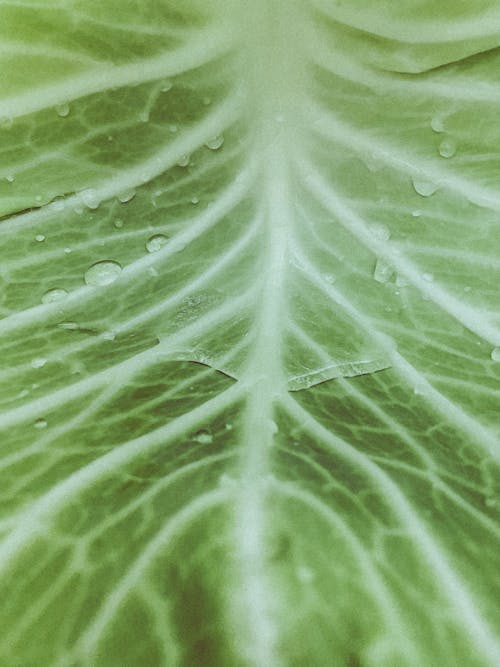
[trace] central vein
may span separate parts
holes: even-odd
[[[278,605],[266,561],[271,539],[269,485],[272,447],[278,428],[275,422],[275,405],[278,397],[286,391],[287,383],[282,360],[282,333],[288,315],[285,302],[288,255],[287,241],[293,218],[288,142],[293,141],[296,128],[295,108],[300,86],[300,68],[297,62],[297,37],[294,33],[297,26],[295,2],[280,0],[260,0],[237,12],[240,24],[244,26],[242,57],[240,63],[248,84],[249,122],[253,136],[252,149],[257,152],[261,166],[255,193],[265,220],[262,236],[262,269],[256,279],[261,281],[260,307],[255,319],[255,345],[242,378],[248,388],[248,397],[242,430],[241,486],[235,511],[236,555],[241,594],[235,614],[240,615],[242,627],[238,628],[240,649],[247,663],[261,667],[277,667],[281,664],[277,648],[278,641],[274,611]]]

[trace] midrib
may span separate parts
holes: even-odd
[[[281,356],[283,324],[287,317],[285,298],[289,231],[293,220],[291,175],[288,146],[294,139],[297,117],[295,108],[300,86],[300,68],[297,62],[296,3],[282,0],[260,0],[236,12],[244,34],[240,66],[246,74],[249,104],[249,129],[253,134],[252,149],[258,156],[260,166],[255,195],[259,200],[265,221],[261,243],[263,261],[261,275],[256,277],[261,285],[260,307],[255,319],[255,344],[241,379],[247,388],[247,402],[242,425],[242,445],[240,490],[235,509],[235,532],[237,583],[240,592],[237,607],[231,611],[240,618],[239,649],[248,664],[263,667],[277,667],[282,664],[277,652],[278,636],[273,610],[277,603],[266,561],[271,533],[267,495],[271,470],[271,455],[274,438],[278,428],[274,421],[276,400],[288,390]]]

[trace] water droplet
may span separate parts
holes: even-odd
[[[46,238],[43,234],[37,234],[35,237],[35,241],[40,243],[45,241],[45,237]]]
[[[491,359],[496,362],[499,362],[500,360],[500,347],[495,347],[491,352]]]
[[[118,195],[118,200],[122,203],[126,203],[133,199],[135,197],[136,193],[135,189],[130,189]]]
[[[187,167],[189,164],[190,160],[190,156],[186,154],[182,154],[179,158],[176,164],[180,167]]]
[[[146,243],[146,247],[147,251],[151,253],[159,251],[168,241],[168,236],[161,234],[157,234],[152,236],[148,239]]]
[[[433,131],[437,133],[440,133],[444,131],[444,121],[442,117],[438,116],[434,116],[431,120],[430,125]]]
[[[120,229],[122,228],[124,224],[123,220],[119,219],[118,219],[113,222],[115,228]]]
[[[121,264],[111,260],[103,260],[95,263],[86,270],[84,278],[87,285],[100,286],[108,285],[116,281],[122,270]]]
[[[205,144],[205,146],[211,150],[217,150],[222,147],[223,143],[224,143],[224,139],[223,135],[219,134],[221,135],[216,135],[209,139]]]
[[[428,282],[433,282],[434,278],[433,274],[429,273],[423,273],[422,276],[423,279]]]
[[[390,236],[390,231],[388,227],[382,224],[376,224],[371,227],[371,231],[375,237],[383,241],[389,240]]]
[[[193,440],[201,444],[211,444],[213,441],[213,437],[208,430],[202,429],[201,429],[194,435]]]
[[[47,427],[47,421],[43,418],[38,418],[34,423],[34,427],[38,429],[43,429]]]
[[[440,155],[444,158],[450,158],[454,156],[456,152],[456,145],[453,139],[448,138],[443,140],[440,144],[438,150]]]
[[[470,286],[465,286],[463,289],[463,290],[465,293],[469,293],[472,289],[472,287]]]
[[[41,195],[37,195],[35,198],[35,200],[38,204],[39,203],[42,201],[42,197]]]
[[[9,174],[5,176],[6,180],[10,183],[14,182],[15,178],[14,175],[10,174]]]
[[[13,122],[13,118],[8,116],[4,116],[0,117],[0,129],[8,129],[12,126]]]
[[[190,201],[191,201],[191,203],[195,205],[199,203],[199,201],[200,201],[198,197],[194,196],[195,197],[192,197]]]
[[[144,111],[139,114],[139,118],[141,122],[148,122],[149,120],[150,114],[149,109],[148,111]]]
[[[64,330],[71,331],[76,331],[80,328],[77,322],[70,321],[68,322],[62,322],[57,324],[57,327]]]
[[[420,195],[424,197],[428,197],[434,194],[438,188],[436,184],[429,181],[423,180],[416,178],[412,179],[414,190]]]
[[[62,288],[52,288],[43,294],[42,299],[42,303],[46,304],[55,302],[63,299],[69,294],[66,290]]]
[[[374,273],[374,278],[376,282],[382,283],[386,283],[390,280],[394,273],[394,269],[388,264],[383,260],[377,259],[375,266]]]
[[[278,427],[278,426],[274,420],[269,420],[269,426],[271,435],[273,435],[277,434],[279,430]]]
[[[412,212],[412,216],[415,217],[420,217],[422,215],[422,211],[418,209],[413,211]]]
[[[212,100],[211,97],[207,96],[204,96],[202,100],[203,105],[207,106],[211,104]]]
[[[101,334],[101,338],[104,340],[109,341],[114,341],[116,337],[116,334],[112,331],[106,331]]]
[[[173,83],[169,80],[164,80],[162,83],[160,90],[165,93],[171,90],[173,86]]]
[[[61,103],[63,104],[56,105],[55,109],[58,116],[61,117],[66,117],[70,114],[70,109],[69,104],[65,103]]]
[[[81,199],[85,206],[86,206],[90,209],[97,209],[100,203],[100,199],[99,196],[95,190],[91,188],[87,188],[89,189],[84,190],[80,193]]]
[[[72,251],[72,249],[68,247],[64,248],[64,253],[66,254],[70,254]]]
[[[31,361],[31,367],[35,369],[42,368],[47,362],[48,361],[44,358],[36,358]]]

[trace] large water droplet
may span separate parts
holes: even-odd
[[[417,178],[412,179],[413,186],[416,192],[420,195],[424,197],[428,197],[434,194],[439,187],[435,183]]]
[[[190,156],[186,154],[182,154],[179,158],[176,164],[180,167],[187,167],[189,164],[190,160]]]
[[[65,103],[61,103],[63,104],[56,105],[55,109],[58,116],[62,117],[66,117],[70,114],[70,109],[69,104]]]
[[[221,134],[211,137],[205,144],[205,146],[211,150],[217,150],[222,147],[222,146],[224,142],[224,138],[222,134]]]
[[[437,133],[440,133],[444,131],[444,122],[443,117],[435,115],[431,120],[430,124],[433,131]]]
[[[88,188],[80,193],[81,199],[85,205],[90,209],[97,209],[100,203],[100,198],[96,191],[92,188]]]
[[[135,189],[132,189],[125,191],[118,195],[118,200],[122,203],[126,203],[133,199],[136,194],[136,193]]]
[[[146,243],[146,247],[147,251],[151,253],[159,251],[168,241],[168,237],[163,234],[157,234],[152,236],[148,239]]]
[[[442,141],[439,146],[438,150],[440,155],[444,158],[450,158],[454,156],[456,152],[456,144],[453,139],[447,138]]]
[[[62,288],[52,288],[43,294],[42,299],[42,303],[46,304],[55,302],[63,299],[69,294],[66,290]]]
[[[496,362],[500,362],[500,347],[495,347],[491,352],[491,359]]]
[[[123,269],[120,264],[111,260],[103,260],[95,263],[87,269],[84,277],[86,284],[94,286],[102,286],[111,284],[117,279]]]

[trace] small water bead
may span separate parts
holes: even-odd
[[[388,264],[384,260],[378,259],[375,266],[374,273],[374,277],[375,281],[383,284],[389,282],[392,277],[394,273],[394,269]]]
[[[208,430],[202,429],[201,429],[194,435],[193,440],[201,444],[211,444],[213,441],[213,437],[209,432]]]
[[[491,359],[496,362],[500,362],[500,347],[495,347],[491,352]]]
[[[46,419],[42,418],[38,418],[34,423],[34,427],[37,429],[43,429],[47,427],[47,423]]]
[[[9,174],[5,176],[5,179],[10,183],[14,182],[15,178],[14,175],[10,174]]]
[[[199,199],[197,196],[193,196],[190,201],[191,201],[191,203],[195,205],[199,203],[200,200]]]
[[[35,241],[39,243],[44,242],[46,238],[43,234],[37,234],[35,237]]]
[[[164,93],[169,91],[172,89],[173,85],[173,83],[169,80],[164,80],[162,83],[160,90]]]
[[[66,254],[71,254],[72,250],[71,248],[67,247],[65,248],[64,248],[63,252]]]
[[[179,158],[176,164],[180,167],[187,167],[189,164],[190,160],[190,156],[186,154],[182,154]]]
[[[70,109],[69,104],[65,103],[61,103],[63,104],[56,105],[55,109],[58,116],[64,118],[68,116],[70,112]]]
[[[112,331],[106,331],[101,334],[101,338],[104,340],[109,341],[114,341],[116,337],[116,334]]]
[[[441,157],[446,158],[450,158],[454,156],[456,152],[456,144],[452,139],[448,138],[443,140],[440,144],[438,150]]]
[[[430,125],[432,130],[437,133],[440,133],[444,131],[444,121],[442,117],[438,116],[434,116],[431,120]]]
[[[62,322],[57,324],[57,328],[67,331],[78,331],[80,327],[79,326],[77,322],[71,321],[67,321],[69,322]]]
[[[36,358],[31,361],[31,364],[32,368],[36,369],[41,368],[46,365],[47,361],[45,358]]]
[[[113,222],[115,229],[119,229],[123,228],[124,223],[123,220],[119,219],[118,219]]]
[[[438,185],[429,181],[416,178],[412,179],[413,186],[416,192],[420,195],[424,197],[428,197],[434,194],[438,190]]]
[[[66,297],[68,293],[65,289],[61,288],[53,288],[46,291],[43,295],[41,300],[43,304],[47,304],[55,302],[60,301]]]
[[[224,142],[224,138],[223,135],[219,134],[214,136],[208,140],[205,144],[205,146],[211,150],[217,150],[221,148]]]
[[[412,217],[420,217],[422,215],[422,211],[418,209],[413,211],[412,212]]]
[[[207,96],[204,96],[202,100],[203,105],[206,106],[210,105],[212,102],[212,101],[211,97]]]
[[[80,193],[81,199],[84,204],[88,208],[93,210],[98,208],[101,200],[99,196],[95,190],[91,188],[88,188]]]
[[[134,198],[136,194],[136,190],[134,189],[130,189],[118,195],[118,200],[122,203],[126,203],[130,201]]]
[[[157,234],[152,236],[147,240],[146,245],[146,250],[151,253],[159,251],[168,241],[168,237],[163,234]]]
[[[122,270],[121,264],[111,260],[103,260],[95,263],[86,270],[84,278],[87,285],[96,286],[103,286],[108,285],[116,281]]]

